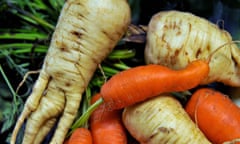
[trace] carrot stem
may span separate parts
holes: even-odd
[[[122,50],[117,50],[111,51],[113,52],[109,54],[108,59],[126,59],[134,57],[136,53],[134,50],[130,50],[126,49],[127,50],[120,49]]]
[[[102,103],[103,103],[103,99],[101,98],[94,103],[87,109],[85,113],[83,113],[81,117],[78,119],[77,120],[72,126],[70,131],[67,136],[67,137],[71,135],[71,134],[74,130],[82,125],[87,121],[94,110]]]
[[[119,69],[124,70],[126,70],[132,68],[128,66],[122,62],[121,63],[117,63],[113,64],[113,66]]]

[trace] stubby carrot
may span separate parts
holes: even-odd
[[[162,93],[176,91],[184,91],[195,87],[200,84],[203,79],[206,78],[209,72],[209,66],[207,61],[201,60],[196,60],[189,64],[186,68],[179,70],[173,70],[167,67],[159,65],[151,65],[141,66],[126,70],[119,73],[115,75],[108,81],[103,85],[100,92],[106,105],[110,109],[119,109],[133,104],[144,100],[151,97],[156,96]]]
[[[222,143],[227,141],[231,141],[235,139],[240,138],[240,108],[236,105],[225,95],[215,90],[208,88],[204,88],[197,90],[192,96],[186,106],[185,109],[190,116],[196,123],[198,126],[208,138],[211,141],[215,144],[222,144]]]
[[[90,121],[90,128],[92,133],[93,141],[94,144],[127,144],[127,139],[126,132],[121,119],[122,111],[123,110],[118,110],[108,111],[106,110],[105,103],[103,103],[91,114]],[[98,100],[101,96],[100,94],[95,94],[92,99],[92,103],[93,103]]]
[[[82,128],[77,128],[72,134],[69,139],[67,144],[90,144],[94,143],[92,141],[92,136],[90,130],[86,128],[80,127]]]

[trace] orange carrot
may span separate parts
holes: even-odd
[[[72,134],[67,142],[67,144],[90,144],[94,143],[92,141],[92,136],[90,130],[89,130],[86,128],[80,127],[82,128],[77,128]]]
[[[208,88],[204,88],[197,90],[192,96],[187,104],[185,108],[187,112],[190,116],[196,123],[206,136],[211,141],[215,144],[222,144],[222,143],[227,141],[231,141],[235,139],[240,138],[240,108],[236,105],[225,95],[215,90]]]
[[[93,112],[90,117],[90,126],[93,138],[93,143],[96,144],[127,144],[127,138],[125,129],[122,123],[121,118],[122,111],[120,110],[106,111],[105,108],[105,104],[103,103],[94,111]],[[101,96],[100,94],[95,94],[92,99],[92,103],[93,103],[98,100]]]
[[[200,84],[203,79],[206,78],[209,72],[209,66],[207,61],[201,60],[196,60],[189,64],[185,69],[177,70],[173,70],[167,67],[159,65],[151,65],[141,66],[126,70],[119,73],[115,75],[108,81],[103,85],[100,92],[106,105],[110,109],[119,109],[133,104],[144,100],[151,97],[156,96],[162,93],[176,91],[184,91],[195,87]]]

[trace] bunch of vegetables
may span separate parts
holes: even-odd
[[[130,23],[130,9],[126,0],[67,0],[63,7],[50,43],[48,51],[38,78],[17,122],[11,138],[11,143],[15,144],[17,135],[23,123],[27,120],[22,143],[41,143],[51,130],[56,126],[50,143],[59,144],[64,142],[68,144],[81,143],[94,143],[99,144],[104,143],[127,144],[129,134],[140,143],[152,144],[163,143],[231,143],[237,142],[240,137],[240,109],[225,96],[211,89],[202,89],[199,87],[214,82],[220,82],[232,86],[240,86],[239,71],[240,58],[238,58],[240,51],[227,32],[220,29],[206,20],[188,13],[173,11],[160,12],[151,19],[147,29],[145,56],[146,64],[137,66],[132,68],[125,66],[121,72],[116,72],[111,77],[107,77],[106,68],[99,66],[107,56],[114,56],[114,49],[126,31]],[[98,67],[105,79],[96,94],[88,91],[88,87]],[[194,93],[188,101],[185,109],[171,93],[193,91]],[[79,115],[78,112],[82,99],[84,104],[89,103]],[[215,135],[221,129],[226,132],[221,137]],[[217,121],[216,125],[210,129],[208,125]],[[230,105],[232,112],[225,110]],[[224,119],[220,119],[218,115],[224,115]],[[201,89],[195,93],[194,89]],[[228,126],[229,121],[234,124]],[[87,97],[81,97],[85,93]],[[216,116],[216,112],[221,113]],[[224,72],[220,71],[224,68]]]
[[[131,84],[126,83],[129,82],[124,79],[128,73],[135,73],[137,78],[141,79],[143,75],[138,76],[137,71],[143,67],[141,66],[124,71],[114,76],[104,84],[99,96],[103,96],[105,110],[101,112],[97,111],[103,116],[98,118],[101,120],[105,120],[105,112],[115,112],[114,109],[120,109],[125,107],[122,117],[124,125],[130,133],[138,142],[151,144],[160,143],[221,143],[229,141],[232,143],[238,141],[239,135],[238,129],[239,125],[239,118],[240,108],[235,105],[232,101],[223,95],[220,96],[224,99],[219,105],[219,98],[213,96],[217,95],[209,89],[211,94],[210,97],[214,97],[213,101],[210,100],[208,105],[206,104],[200,105],[201,99],[199,103],[191,99],[188,104],[197,103],[191,107],[187,106],[186,111],[185,111],[176,99],[168,95],[166,96],[162,95],[155,97],[157,93],[160,93],[170,91],[178,91],[178,87],[175,85],[173,86],[167,82],[165,78],[159,79],[155,78],[160,84],[166,82],[171,89],[165,89],[167,91],[162,91],[153,87],[154,84],[158,86],[157,82],[152,82],[153,86],[151,87],[140,87],[143,81],[148,81],[148,79],[144,79],[136,82],[133,79]],[[107,86],[116,91],[116,94],[120,93],[117,89],[123,88],[126,92],[131,85],[139,90],[134,93],[125,93],[117,97],[113,94],[105,98],[106,93],[102,92]],[[204,108],[201,112],[203,119],[200,124],[200,117],[195,117],[197,115],[187,111],[199,112],[201,111],[197,110]],[[194,119],[199,118],[195,120],[197,125],[201,124],[205,126],[199,127],[192,122],[186,112]],[[216,123],[216,127],[209,128],[211,124],[215,119],[221,123]],[[112,83],[112,81],[118,79],[119,86],[114,89],[117,82]],[[200,92],[195,92],[192,98],[196,97],[195,95],[201,96]],[[223,135],[219,136],[216,134],[220,131],[224,131]],[[226,121],[218,116],[224,114],[226,115],[222,117],[228,120]],[[176,84],[172,75],[169,74],[170,78],[172,76],[172,83]],[[232,107],[226,111],[222,110],[222,106],[226,110],[228,106]],[[204,89],[200,89],[203,94],[207,94]],[[184,82],[182,81],[177,83],[178,84],[182,85]],[[179,77],[176,76],[176,80],[183,75],[179,74]],[[105,129],[107,130],[111,123],[108,123],[108,125]],[[149,71],[154,71],[150,66]],[[215,102],[217,106],[212,108]],[[231,125],[227,124],[230,122],[234,123]],[[92,133],[94,133],[95,129],[92,129]],[[163,85],[164,88],[168,88],[167,86]],[[153,99],[149,99],[152,95]],[[221,114],[217,113],[221,110]],[[190,70],[187,68],[183,70]],[[165,73],[162,71],[158,73]],[[187,73],[191,75],[191,72]],[[187,82],[186,83],[190,84],[192,83]],[[156,93],[153,91],[156,89]],[[234,134],[230,133],[234,131]],[[217,140],[220,139],[220,142]]]
[[[189,20],[187,13],[171,11],[160,13],[161,17],[168,17],[168,14],[175,13],[180,16],[186,16],[190,23],[196,23],[191,25],[211,25],[207,28],[215,30],[218,33],[228,34],[229,38],[228,41],[224,39],[218,41],[224,45],[219,45],[215,47],[213,42],[209,42],[206,46],[202,46],[201,50],[191,50],[200,52],[198,54],[205,53],[204,57],[187,60],[187,65],[174,70],[166,66],[161,65],[161,63],[153,64],[149,64],[145,66],[138,66],[121,72],[113,76],[103,84],[99,93],[102,99],[105,110],[111,112],[120,109],[124,109],[122,117],[124,125],[130,134],[140,143],[147,143],[151,144],[160,143],[231,143],[237,142],[240,136],[239,129],[240,120],[239,116],[240,110],[232,101],[221,93],[222,100],[214,95],[220,95],[215,93],[212,89],[207,89],[209,93],[200,88],[200,85],[209,84],[213,82],[220,81],[227,84],[236,86],[234,77],[238,77],[238,73],[228,73],[221,75],[216,75],[217,79],[213,78],[212,72],[219,73],[219,71],[215,71],[217,65],[212,66],[212,62],[219,62],[223,53],[218,53],[222,50],[239,51],[234,43],[230,42],[230,35],[226,32],[222,31],[212,24],[203,19],[193,16],[193,22]],[[160,25],[164,25],[170,30],[162,29],[155,31],[150,31],[149,36],[147,38],[146,55],[150,53],[158,55],[153,49],[165,44],[166,40],[160,37],[151,38],[150,36],[156,36],[159,31],[163,30],[163,35],[169,35],[168,40],[175,40],[175,37],[171,37],[171,31],[185,29],[178,25],[174,22],[169,24],[164,21],[157,20],[153,16],[153,20],[156,24],[151,27],[155,28]],[[193,89],[192,88],[201,89],[195,93],[187,103],[186,112],[177,100],[168,94],[164,96],[159,94],[174,92],[180,92]],[[194,97],[205,97],[204,94],[213,98],[203,103],[203,100]],[[167,44],[167,49],[158,52],[172,51],[170,45]],[[195,37],[188,37],[196,40],[202,37],[195,35]],[[214,121],[217,121],[215,126],[209,128]],[[182,62],[180,61],[174,61],[174,65]],[[224,133],[220,136],[216,134],[222,131]],[[233,47],[226,48],[228,44],[233,45]],[[238,65],[234,65],[234,69],[238,70]],[[159,40],[163,40],[163,42],[155,43]],[[225,81],[228,74],[230,78]],[[227,109],[228,105],[231,109],[225,110],[222,109]],[[104,118],[104,110],[101,118]],[[151,50],[149,51],[149,45],[151,45]],[[192,49],[196,49],[196,47],[189,47]],[[158,56],[156,58],[160,59],[162,58]],[[149,27],[148,32],[152,29]],[[194,31],[188,31],[194,33]],[[210,48],[216,48],[213,50]],[[231,61],[231,63],[236,63]]]

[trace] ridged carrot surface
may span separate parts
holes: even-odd
[[[210,140],[215,144],[222,144],[222,143],[227,141],[231,141],[237,138],[240,138],[240,108],[236,105],[225,95],[215,90],[207,88],[203,88],[198,90],[194,93],[189,101],[186,106],[186,110],[190,116],[196,123],[198,126],[209,139]]]

